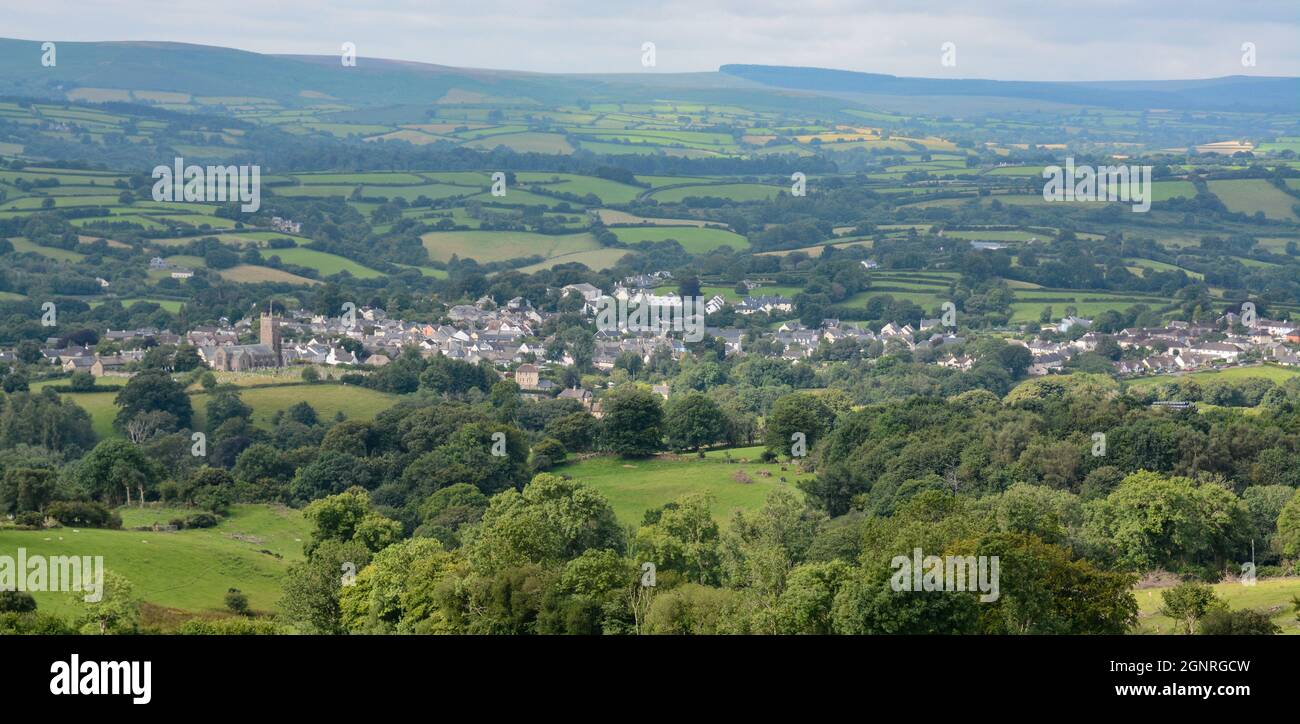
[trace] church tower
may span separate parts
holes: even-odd
[[[279,367],[283,365],[281,334],[277,318],[273,315],[272,304],[268,302],[267,312],[261,315],[260,324],[259,342],[272,350],[275,358],[275,366]]]

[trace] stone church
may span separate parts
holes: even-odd
[[[218,347],[210,364],[215,369],[225,371],[246,371],[256,369],[279,367],[283,365],[283,354],[280,329],[277,318],[268,313],[263,313],[260,320],[259,343],[250,345],[229,345]]]

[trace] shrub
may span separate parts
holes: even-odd
[[[537,470],[547,470],[565,460],[567,453],[562,443],[553,438],[544,438],[534,446],[532,451],[534,465]]]
[[[5,590],[0,590],[0,613],[24,613],[35,611],[37,607],[34,597],[29,593],[23,591]]]
[[[184,521],[184,528],[191,529],[198,529],[215,527],[218,523],[218,519],[214,514],[203,512],[205,513],[198,513],[188,516]]]
[[[238,589],[231,587],[225,595],[224,600],[226,606],[232,613],[243,616],[247,616],[250,610],[247,596]]]
[[[102,504],[94,502],[78,501],[59,501],[50,504],[46,511],[46,515],[67,526],[80,526],[90,528],[97,528],[120,529],[122,524],[121,517]]]
[[[1207,613],[1200,622],[1198,633],[1202,635],[1273,635],[1281,632],[1280,627],[1273,623],[1268,612],[1249,609],[1230,610],[1218,609]]]
[[[36,511],[26,511],[15,515],[15,525],[23,528],[36,529],[42,528],[44,524],[44,515]]]

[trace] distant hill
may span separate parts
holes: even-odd
[[[771,87],[820,93],[907,96],[974,96],[1008,98],[1134,110],[1148,108],[1217,110],[1300,111],[1300,78],[1233,76],[1200,80],[1082,82],[1000,81],[996,80],[917,78],[831,69],[758,65],[723,65],[719,72]]]
[[[338,56],[271,55],[218,47],[166,42],[57,42],[57,65],[41,66],[41,42],[0,38],[0,95],[58,99],[139,100],[137,92],[178,93],[204,98],[206,104],[237,105],[242,99],[272,99],[283,105],[317,105],[334,101],[355,108],[465,103],[511,106],[573,104],[582,101],[644,102],[670,92],[673,98],[711,103],[742,103],[749,106],[824,111],[852,105],[880,105],[881,98],[956,97],[1000,99],[1029,109],[1048,103],[1124,109],[1152,108],[1218,110],[1300,111],[1300,79],[1237,76],[1191,81],[1043,82],[918,78],[828,69],[756,65],[725,65],[717,72],[691,73],[555,74],[463,68],[407,61],[359,57],[356,67],[343,67]]]

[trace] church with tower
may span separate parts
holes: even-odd
[[[226,371],[245,371],[283,366],[284,362],[279,318],[275,317],[269,301],[267,311],[261,314],[259,329],[259,343],[248,345],[230,345],[219,347],[214,354],[210,364],[214,369]]]

